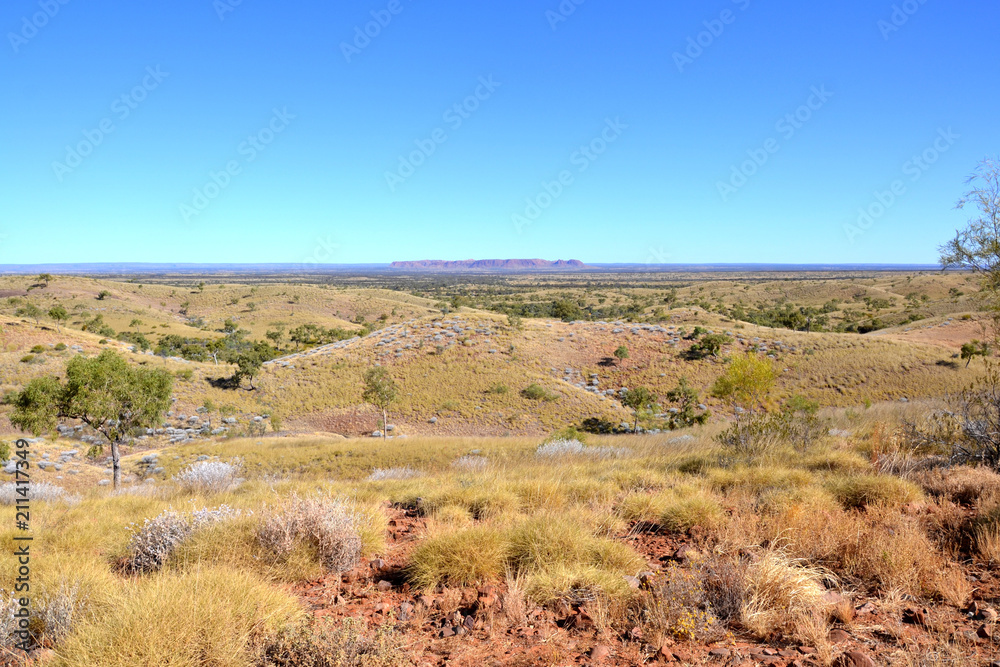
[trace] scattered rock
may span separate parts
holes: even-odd
[[[992,639],[993,632],[991,626],[984,624],[977,629],[976,635],[981,638],[989,640]]]
[[[441,629],[440,636],[443,638],[452,637],[456,635],[456,632],[454,628],[450,626],[446,626]]]
[[[839,667],[878,667],[873,659],[863,652],[857,651],[851,651],[841,655],[835,664]]]
[[[601,644],[592,647],[589,655],[591,659],[595,661],[607,659],[611,654],[611,650],[608,646]]]
[[[377,590],[381,592],[387,592],[393,589],[393,585],[388,581],[384,580],[380,580],[376,585]]]
[[[925,610],[908,608],[903,611],[903,622],[908,624],[915,625],[922,627],[926,627],[927,625]]]
[[[850,640],[851,636],[845,631],[839,628],[835,628],[829,632],[828,638],[831,643],[836,644],[842,643]]]
[[[729,649],[723,648],[717,648],[709,651],[709,656],[716,658],[728,658],[731,653]]]

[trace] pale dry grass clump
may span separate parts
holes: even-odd
[[[338,572],[351,569],[357,564],[362,552],[362,540],[352,508],[343,500],[321,497],[303,498],[293,495],[279,508],[272,508],[264,514],[257,532],[258,542],[264,550],[280,558],[289,556],[298,544],[303,544],[312,550],[323,564],[330,569]]]
[[[137,573],[147,573],[160,569],[179,546],[197,530],[208,525],[241,517],[241,511],[223,505],[213,510],[203,509],[188,513],[165,510],[155,517],[146,519],[140,528],[133,526],[125,566],[126,571]]]
[[[19,499],[23,502],[26,498],[30,501],[76,503],[80,501],[79,496],[71,494],[61,487],[53,483],[43,482],[31,482],[25,486],[10,482],[0,485],[0,505],[15,505]],[[19,489],[23,491],[27,487],[26,495],[19,494]]]
[[[229,462],[217,461],[203,461],[194,463],[173,478],[185,491],[202,494],[223,493],[239,486],[244,480],[240,476],[243,470],[243,461],[238,458]]]
[[[826,592],[823,582],[831,579],[832,575],[823,569],[811,566],[799,559],[791,558],[781,550],[771,549],[761,554],[747,565],[743,573],[744,594],[740,612],[740,622],[749,631],[760,637],[765,637],[777,631],[795,636],[800,627],[809,625],[817,612],[824,616],[825,606],[823,598]]]
[[[367,481],[371,482],[388,481],[395,481],[412,479],[418,477],[421,473],[409,467],[398,467],[400,468],[376,469],[367,477]]]

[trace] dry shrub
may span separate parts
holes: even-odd
[[[813,616],[818,612],[826,617],[823,597],[826,592],[822,582],[831,576],[824,570],[807,565],[804,561],[791,558],[781,550],[771,549],[761,554],[747,565],[743,574],[744,590],[740,616],[741,623],[746,629],[760,637],[765,637],[776,631],[798,637],[803,626],[815,623]]]
[[[669,637],[687,641],[707,640],[718,632],[718,620],[713,612],[705,586],[703,573],[697,570],[679,567],[673,564],[649,584],[642,601],[646,619],[647,637],[661,641]]]
[[[366,636],[363,620],[346,617],[338,627],[306,624],[282,632],[260,641],[253,663],[254,667],[392,667],[406,663],[401,640],[389,625],[382,625]]]
[[[229,462],[217,461],[203,461],[194,463],[173,478],[188,492],[208,494],[208,493],[222,493],[234,489],[244,481],[239,475],[243,472],[243,460],[238,458]]]
[[[181,513],[170,510],[165,510],[152,519],[146,519],[141,528],[131,527],[133,533],[128,544],[128,553],[124,567],[126,571],[136,573],[147,573],[160,569],[181,543],[186,540],[198,529],[211,524],[239,517],[242,512],[223,505],[214,510],[204,509],[189,513]]]
[[[334,571],[344,571],[353,568],[361,558],[362,542],[352,510],[343,500],[319,497],[303,499],[292,495],[281,508],[271,508],[264,516],[257,532],[258,541],[263,548],[280,558],[289,556],[298,544],[304,544],[311,549],[325,566]]]
[[[943,498],[967,506],[975,505],[981,497],[1000,493],[1000,474],[983,467],[956,466],[951,468],[943,467],[919,471],[913,475],[912,480],[918,484],[930,495]]]
[[[905,515],[895,509],[875,505],[864,511],[844,509],[822,493],[805,495],[797,502],[780,503],[761,515],[752,500],[737,501],[735,512],[720,531],[718,549],[724,553],[735,553],[760,547],[768,548],[779,546],[785,554],[837,573],[849,585],[872,591],[898,589],[913,595],[945,595],[940,578],[946,562],[924,529],[919,518]]]

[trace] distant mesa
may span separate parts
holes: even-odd
[[[447,270],[451,271],[472,270],[493,270],[508,271],[531,270],[566,269],[583,269],[588,267],[582,262],[576,259],[551,261],[540,259],[492,259],[476,260],[470,259],[453,261],[442,260],[396,261],[389,266],[393,269],[416,270]]]

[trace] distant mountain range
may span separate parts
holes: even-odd
[[[582,269],[588,266],[576,259],[551,261],[540,259],[491,259],[477,260],[469,259],[452,261],[442,260],[397,261],[389,265],[392,269],[415,270],[493,270],[508,271],[558,269]]]

